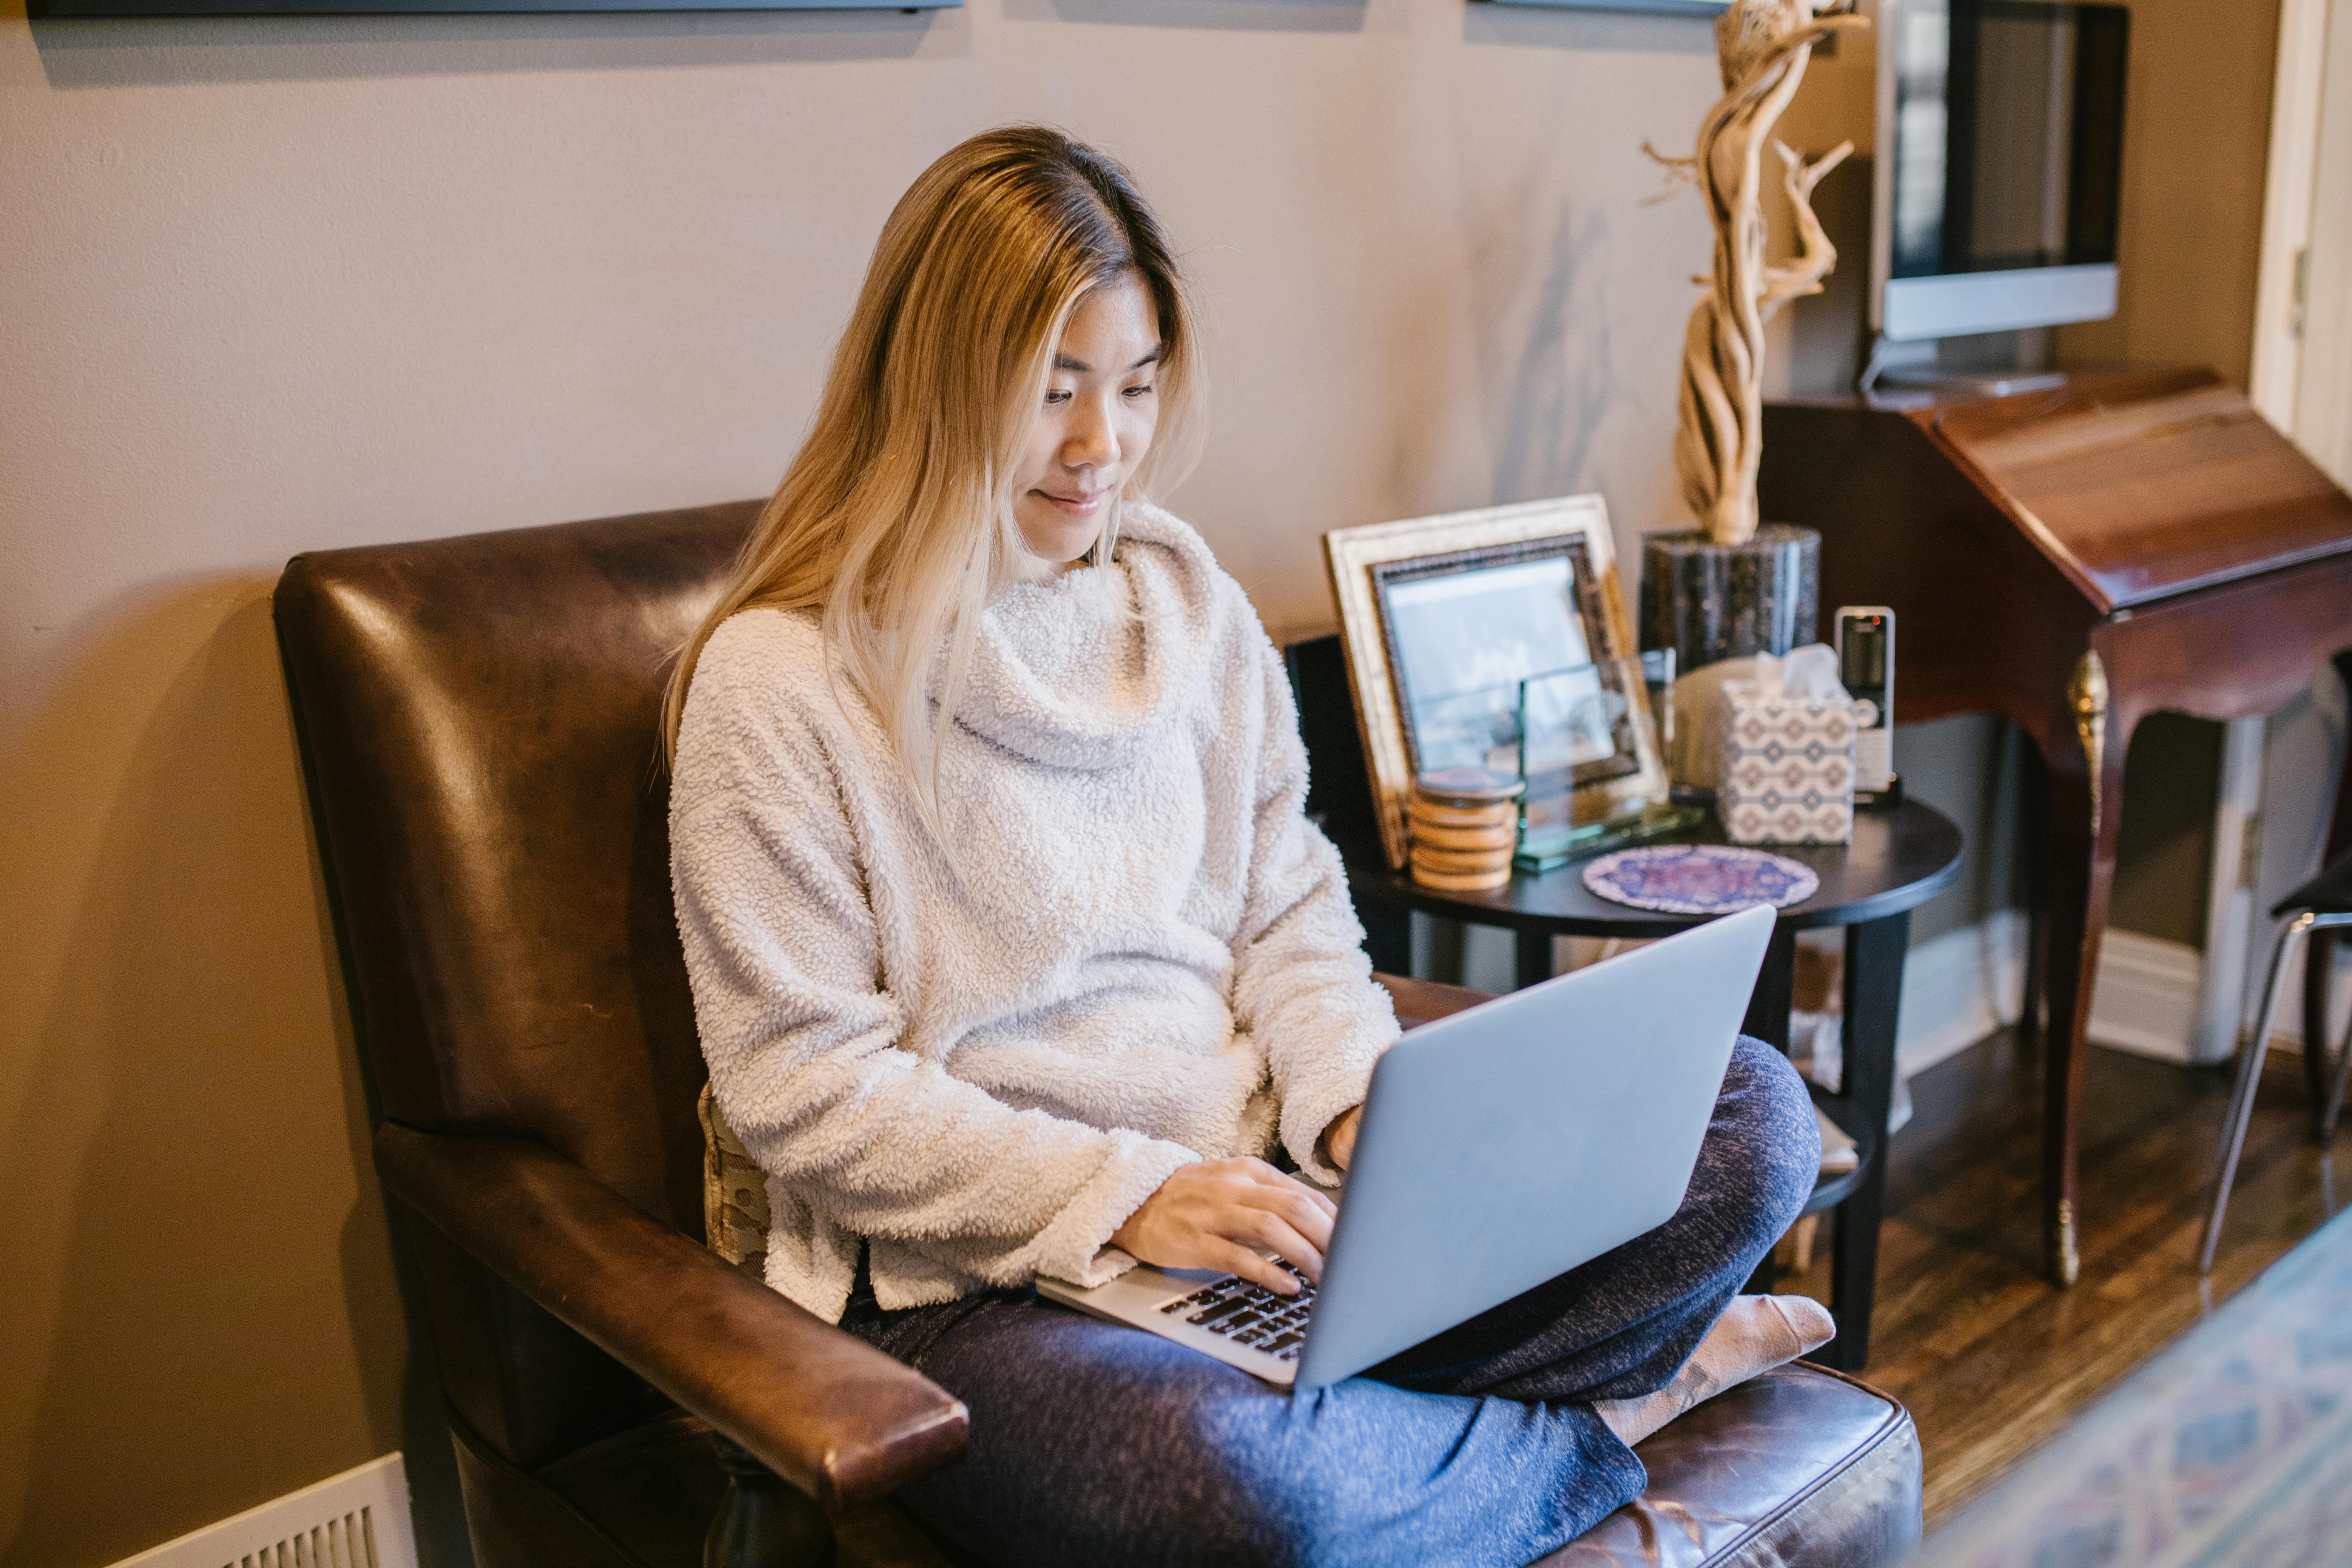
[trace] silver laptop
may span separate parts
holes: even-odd
[[[1041,1277],[1036,1289],[1049,1299],[1172,1339],[1276,1384],[1313,1389],[1348,1377],[1664,1223],[1682,1203],[1774,924],[1773,910],[1757,907],[1434,1022],[1407,1034],[1376,1065],[1322,1284],[1284,1298],[1231,1274],[1139,1267],[1092,1290]]]

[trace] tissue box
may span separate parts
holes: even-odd
[[[1752,682],[1724,682],[1717,812],[1730,841],[1738,844],[1848,843],[1853,839],[1855,726],[1851,702],[1818,698],[1790,698]]]

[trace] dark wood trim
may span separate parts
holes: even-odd
[[[1810,1359],[1848,1372],[1859,1372],[1868,1362],[1881,1226],[1887,1182],[1886,1129],[1895,1076],[1895,1040],[1910,918],[1907,912],[1847,930],[1843,984],[1843,1077],[1840,1095],[1853,1127],[1873,1135],[1853,1191],[1838,1211],[1832,1264],[1832,1293],[1833,1308],[1839,1335]]]
[[[2048,1272],[2062,1283],[2077,1278],[2082,1218],[2076,1188],[2085,1030],[2113,879],[2125,753],[2138,721],[2159,709],[2224,720],[2273,711],[2305,685],[2318,664],[2352,649],[2352,505],[2206,370],[2188,369],[2081,377],[2060,392],[1904,411],[1836,399],[1769,405],[1759,492],[1765,516],[1822,532],[1822,605],[1884,604],[1895,608],[1902,650],[1895,716],[1906,724],[1971,710],[2000,713],[2032,738],[2039,769],[2029,767],[2029,878],[2036,887],[2027,984],[2028,1028],[2046,1006],[2043,1226]],[[2179,518],[2098,513],[2137,443],[2182,472],[2212,526],[2191,529]],[[2093,732],[2084,732],[2067,687],[2087,653],[2104,668],[2105,704]],[[2227,479],[2242,473],[2271,484],[2271,499],[2246,505]]]
[[[1871,921],[1916,907],[1948,888],[1959,876],[1962,838],[1958,826],[1923,804],[1906,801],[1890,810],[1857,812],[1853,846],[1770,846],[1771,852],[1802,862],[1821,875],[1822,886],[1813,897],[1781,911],[1780,921],[1787,930],[1827,929]],[[1583,888],[1580,863],[1538,874],[1515,876],[1504,888],[1485,892],[1449,892],[1427,889],[1387,867],[1370,836],[1335,834],[1360,916],[1377,907],[1416,909],[1438,916],[1544,934],[1654,938],[1690,929],[1710,918],[1639,910],[1605,900]],[[1710,816],[1699,827],[1660,842],[1723,842],[1719,826]]]

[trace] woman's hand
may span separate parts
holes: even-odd
[[[1241,1276],[1281,1295],[1294,1294],[1299,1287],[1291,1274],[1259,1254],[1271,1250],[1318,1284],[1337,1209],[1330,1200],[1258,1158],[1244,1157],[1187,1165],[1177,1170],[1112,1234],[1111,1242],[1143,1262],[1164,1268],[1214,1269]]]
[[[1327,1127],[1319,1141],[1323,1155],[1336,1169],[1345,1172],[1350,1165],[1362,1109],[1360,1103],[1335,1118]]]

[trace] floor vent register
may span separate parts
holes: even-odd
[[[115,1563],[111,1568],[417,1568],[403,1458],[395,1452]]]

